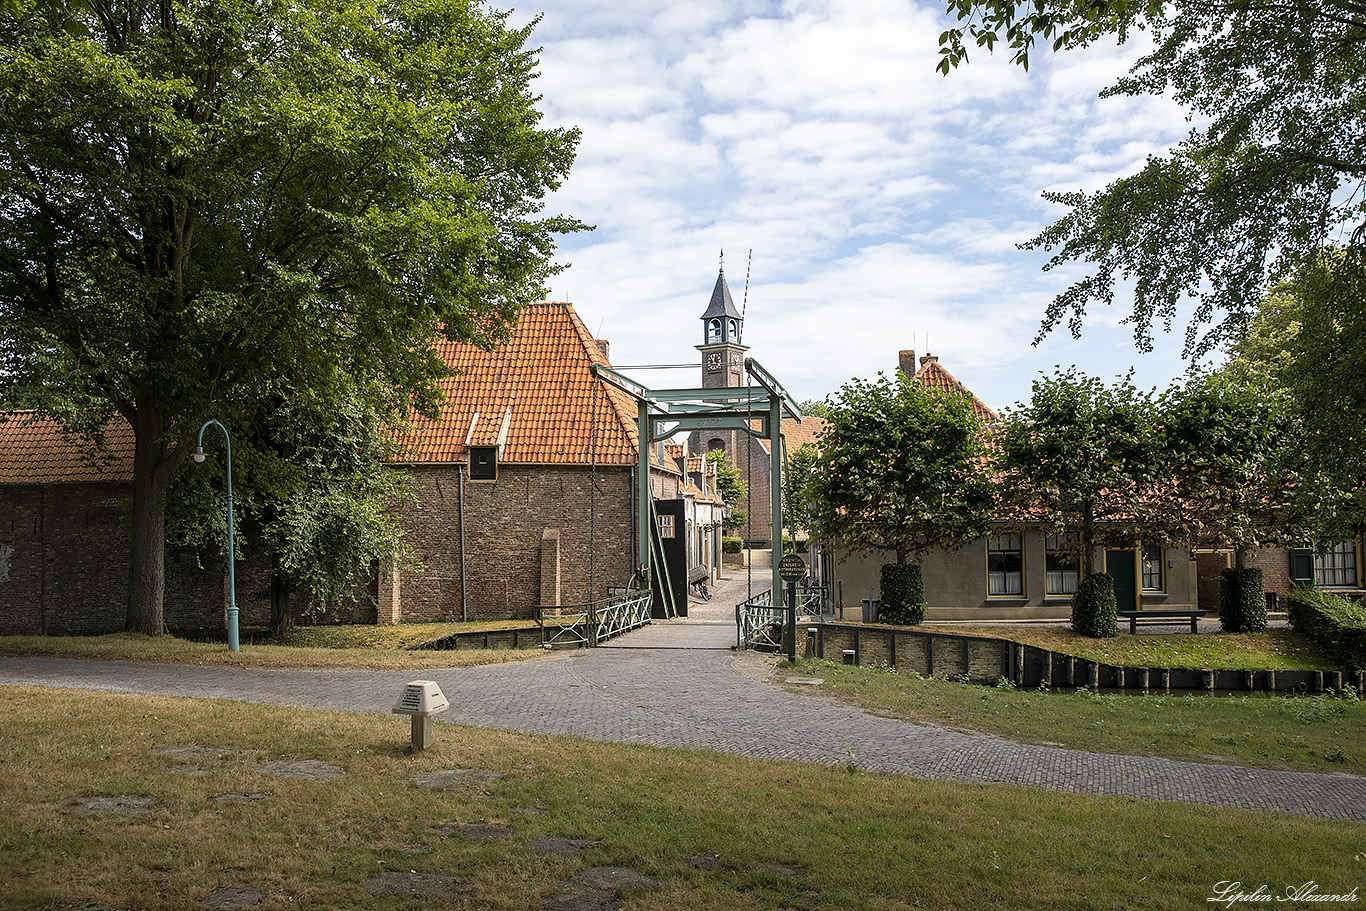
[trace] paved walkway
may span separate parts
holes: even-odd
[[[1072,792],[1187,802],[1366,822],[1366,777],[1263,770],[1103,754],[1019,744],[986,735],[963,733],[871,715],[821,694],[817,687],[793,693],[767,682],[774,660],[752,653],[734,653],[734,604],[745,597],[746,577],[739,573],[718,589],[711,603],[690,605],[690,618],[653,624],[596,649],[561,652],[524,662],[463,669],[422,670],[422,677],[437,680],[452,705],[441,721],[531,733],[568,734],[596,740],[721,751],[753,757],[842,765],[852,749],[860,767],[963,782],[998,782]],[[412,671],[276,670],[0,657],[0,683],[247,701],[387,714]]]

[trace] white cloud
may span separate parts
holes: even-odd
[[[1075,363],[1104,376],[1137,364],[1153,378],[1180,371],[1180,339],[1165,340],[1151,357],[1134,352],[1124,306],[1089,315],[1083,341],[1073,341],[1063,327],[1037,348],[1030,346],[1048,302],[1081,273],[1069,267],[1044,274],[1045,255],[1015,249],[1063,212],[1038,196],[1043,189],[1095,189],[1134,170],[1184,137],[1189,125],[1167,99],[1095,97],[1131,67],[1141,48],[1098,46],[1057,56],[1041,52],[1028,73],[984,51],[946,78],[934,71],[942,8],[903,0],[810,0],[677,3],[549,0],[531,43],[544,45],[539,91],[550,121],[583,130],[578,164],[549,207],[597,224],[597,232],[565,239],[561,260],[574,265],[552,281],[553,296],[572,298],[591,331],[601,325],[618,363],[692,363],[721,248],[737,305],[743,300],[746,251],[755,250],[745,339],[753,354],[801,398],[821,397],[850,378],[895,369],[897,351],[930,343],[944,365],[994,407],[1027,396],[1030,379],[1057,363]],[[692,384],[698,375],[683,370],[677,384]]]

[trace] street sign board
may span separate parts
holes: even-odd
[[[791,553],[781,556],[778,567],[778,574],[784,583],[795,583],[802,579],[807,572],[807,567],[804,559],[796,553]]]

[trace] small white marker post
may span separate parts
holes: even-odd
[[[411,732],[413,750],[421,751],[432,744],[432,729],[431,716],[444,711],[449,707],[449,703],[437,684],[433,681],[418,680],[408,683],[392,709],[393,713],[411,716],[412,727]]]

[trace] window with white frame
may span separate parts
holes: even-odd
[[[1076,592],[1079,573],[1079,563],[1074,543],[1060,535],[1047,535],[1045,539],[1045,594],[1051,596],[1071,595]]]
[[[1340,587],[1349,588],[1357,586],[1357,575],[1355,543],[1351,541],[1343,541],[1332,544],[1325,553],[1315,553],[1313,562],[1314,584],[1321,587]]]
[[[1004,534],[987,539],[987,576],[989,596],[1011,596],[1018,597],[1023,595],[1023,565],[1022,534]]]
[[[1144,544],[1142,550],[1142,591],[1147,592],[1161,592],[1165,591],[1163,572],[1163,549],[1150,544]]]
[[[658,518],[660,537],[664,539],[671,539],[675,537],[675,516],[669,515],[663,515],[656,517]]]

